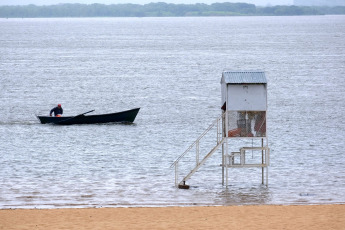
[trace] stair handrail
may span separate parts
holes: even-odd
[[[181,159],[182,158],[198,143],[201,139],[202,138],[207,134],[207,132],[213,128],[215,124],[218,124],[218,121],[221,120],[224,115],[225,115],[226,111],[223,113],[215,119],[215,120],[194,142],[188,147],[186,151],[182,154],[171,164],[170,168],[177,164]],[[217,138],[217,144],[219,141],[217,136]]]
[[[180,183],[180,184],[185,182],[186,181],[201,167],[205,162],[217,149],[220,145],[222,145],[225,139],[223,138],[210,152],[206,155],[198,165],[196,165],[196,167],[187,174]],[[177,185],[178,178],[175,178],[175,184]]]

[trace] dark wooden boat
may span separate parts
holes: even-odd
[[[37,116],[37,117],[43,125],[44,124],[53,124],[62,125],[85,124],[91,124],[104,123],[119,122],[130,123],[134,122],[135,119],[138,113],[140,108],[136,108],[134,109],[120,112],[107,114],[91,115],[84,115],[87,113],[94,111],[94,110],[75,116],[59,117],[41,116]]]

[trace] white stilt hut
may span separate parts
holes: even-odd
[[[269,149],[266,128],[267,98],[267,80],[263,71],[223,71],[221,81],[221,103],[222,115],[213,122],[210,126],[171,166],[175,166],[175,185],[181,188],[189,188],[186,182],[205,162],[217,149],[222,148],[222,184],[228,186],[229,168],[241,168],[258,167],[262,169],[262,185],[265,181],[265,171],[266,173],[266,186],[268,182]],[[178,179],[179,173],[178,169],[180,160],[195,146],[196,152],[196,164],[188,174],[180,181]],[[214,147],[200,160],[200,141],[212,130],[217,130],[216,143]],[[246,156],[250,153],[250,157]]]
[[[225,171],[226,186],[228,183],[228,168],[235,168],[258,167],[262,167],[262,182],[264,185],[264,176],[266,168],[266,185],[268,181],[269,149],[266,128],[267,96],[267,80],[263,71],[225,71],[222,75],[221,83],[222,95],[222,109],[225,115],[222,123],[223,133],[226,137],[226,141],[222,145],[222,155],[223,183],[224,185],[224,169]],[[250,152],[251,158],[245,156]]]

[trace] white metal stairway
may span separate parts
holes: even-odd
[[[268,142],[266,137],[249,137],[261,141],[261,146],[257,146],[245,147],[240,148],[239,152],[234,152],[228,153],[228,145],[226,132],[223,124],[227,122],[226,116],[228,116],[227,112],[225,112],[215,120],[187,149],[183,154],[179,156],[175,162],[169,167],[175,166],[175,186],[182,189],[188,189],[190,185],[186,185],[186,181],[191,178],[191,177],[218,149],[220,147],[224,144],[226,146],[222,150],[223,158],[221,166],[223,167],[223,185],[224,183],[224,172],[225,170],[226,182],[226,187],[228,184],[228,168],[240,168],[257,167],[262,168],[262,184],[264,184],[264,169],[266,169],[266,186],[268,183],[268,170],[270,154],[270,150],[268,146]],[[182,162],[181,161],[195,146],[195,154],[195,164],[187,168],[183,168],[186,174],[180,182],[178,178],[180,174],[179,171],[179,166]],[[200,161],[200,143],[210,131],[214,131],[216,128],[216,141],[215,145],[208,146],[209,148],[205,151],[207,154],[203,156]],[[247,151],[257,151],[261,152],[261,158],[259,161],[251,162],[247,162],[245,156]],[[189,163],[194,161],[194,160],[184,160]],[[264,145],[264,139],[266,143]],[[209,152],[208,149],[211,149]]]
[[[175,166],[175,184],[178,188],[187,189],[190,187],[184,183],[206,162],[208,160],[224,142],[226,139],[223,134],[222,129],[222,118],[224,118],[226,113],[224,113],[216,119],[197,139],[194,143],[192,143],[182,155],[180,155],[177,159],[170,167]],[[195,166],[179,183],[178,177],[179,171],[178,173],[178,168],[180,160],[188,153],[189,153],[195,145],[196,149],[196,153],[195,160],[196,158]],[[200,158],[200,142],[210,130],[212,130],[216,125],[217,132],[216,139],[216,143],[214,147],[205,155],[201,161],[200,162],[199,156]]]

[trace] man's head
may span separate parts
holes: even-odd
[[[58,107],[61,108],[61,104],[58,104]]]

